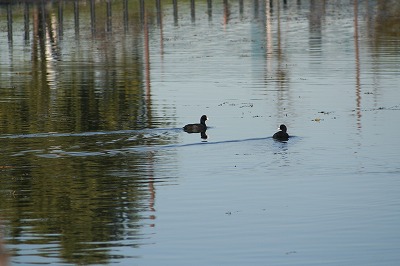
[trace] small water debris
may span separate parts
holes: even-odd
[[[249,108],[253,107],[253,103],[242,103],[242,105],[238,108],[251,107]]]
[[[325,111],[319,111],[318,113],[324,114],[327,115],[331,114],[333,112]]]
[[[231,215],[235,213],[239,213],[241,211],[238,210],[236,211],[226,211],[225,214],[227,215]]]
[[[220,106],[226,105],[231,106],[235,106],[239,105],[239,108],[245,108],[249,107],[250,108],[254,107],[254,104],[250,102],[248,103],[244,102],[246,103],[240,103],[240,105],[235,103],[231,103],[231,102],[226,101],[217,105]]]
[[[363,109],[360,111],[381,111],[385,110],[392,111],[396,111],[400,110],[400,105],[394,105],[396,106],[384,107],[380,107],[368,109]],[[358,109],[353,109],[350,111],[354,112],[359,111]]]
[[[287,255],[290,255],[295,254],[298,252],[296,251],[289,251],[284,253]]]

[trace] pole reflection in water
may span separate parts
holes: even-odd
[[[12,7],[9,3],[9,5],[7,5],[7,24],[8,40],[11,44],[13,40],[13,20],[12,11]]]
[[[144,41],[144,49],[145,71],[145,79],[146,95],[145,93],[146,105],[147,109],[146,112],[147,114],[151,114],[150,110],[149,109],[151,105],[151,86],[150,57],[149,36],[148,21],[147,12],[146,8],[143,2],[143,9],[144,15],[143,13],[144,21],[143,29]],[[151,120],[150,122],[150,120],[148,122],[150,127]]]
[[[125,33],[127,33],[129,29],[128,24],[129,26],[129,21],[128,4],[128,0],[123,0],[123,15],[124,27]]]
[[[244,8],[243,0],[239,0],[239,12],[241,19],[243,18]]]
[[[161,60],[163,64],[164,56],[164,39],[163,26],[163,15],[162,11],[161,2],[160,0],[157,0],[157,7],[158,5],[157,12],[157,25],[159,26],[160,32],[160,40],[159,38],[160,44],[160,50]]]
[[[264,50],[265,56],[265,72],[263,77],[265,85],[267,91],[276,91],[276,112],[277,110],[276,119],[276,124],[283,123],[286,119],[286,114],[292,109],[289,109],[290,105],[290,101],[282,100],[290,98],[290,96],[288,76],[285,58],[285,54],[283,42],[283,36],[281,22],[281,5],[279,1],[274,9],[273,0],[267,0],[263,7],[264,12],[263,17],[265,21],[265,46]],[[272,19],[273,15],[277,19]],[[273,29],[275,25],[276,29]],[[274,30],[276,34],[273,34]]]
[[[12,134],[30,133],[33,137],[16,139],[7,143],[10,152],[23,155],[15,157],[6,154],[0,159],[15,166],[15,176],[24,176],[24,180],[11,185],[15,197],[4,199],[1,194],[0,210],[10,209],[5,218],[13,221],[11,227],[18,229],[9,235],[9,246],[20,253],[13,260],[28,256],[21,246],[30,244],[32,234],[40,236],[40,245],[45,248],[55,242],[59,243],[53,252],[54,258],[76,264],[105,264],[113,256],[107,248],[98,250],[98,245],[108,246],[113,242],[120,246],[135,246],[146,241],[140,232],[141,227],[155,227],[155,183],[161,180],[153,166],[156,161],[154,153],[109,157],[100,147],[115,153],[129,145],[137,146],[158,143],[168,143],[171,137],[131,132],[129,139],[124,133],[108,134],[109,130],[116,130],[154,127],[151,118],[153,112],[150,99],[149,34],[147,22],[145,27],[146,51],[138,44],[142,37],[126,35],[129,41],[122,42],[121,46],[128,45],[124,59],[120,61],[110,50],[118,50],[107,41],[96,35],[99,45],[92,50],[88,49],[87,34],[82,38],[79,45],[63,43],[64,23],[68,26],[67,11],[63,7],[64,2],[56,4],[52,10],[50,5],[37,4],[25,9],[25,25],[29,25],[29,12],[32,12],[33,34],[32,46],[25,49],[32,49],[31,64],[26,67],[33,70],[26,75],[30,82],[14,91],[23,91],[22,99],[6,113],[1,104],[1,120],[16,124],[5,129],[1,133]],[[87,27],[94,36],[97,31],[96,24],[106,25],[105,32],[113,30],[111,22],[111,4],[106,5],[106,15],[96,19],[94,1],[90,7],[90,20],[79,23],[79,12],[89,13],[75,0],[73,9],[75,38],[79,38],[79,31]],[[92,141],[83,141],[82,137],[54,136],[50,133],[46,138],[35,138],[35,132],[83,132],[83,139],[86,133],[100,130],[105,137],[94,137]],[[29,227],[38,228],[28,232],[22,228],[23,220],[29,220]],[[27,199],[26,212],[14,202]],[[147,65],[147,83],[143,82],[143,65],[145,61]],[[3,183],[7,174],[2,171],[1,189],[9,189],[8,185]],[[42,260],[37,255],[29,263]],[[71,60],[70,54],[76,56],[77,62]],[[136,34],[135,27],[127,34]],[[132,24],[139,22],[132,16]],[[25,155],[25,149],[34,151]],[[15,113],[13,118],[9,115],[11,110]],[[50,197],[54,200],[49,203],[46,197]],[[145,83],[146,93],[141,88]],[[126,19],[125,30],[129,24]],[[92,149],[101,151],[91,153]],[[21,129],[13,131],[13,127]],[[10,96],[14,99],[20,96]],[[67,50],[72,47],[72,52]]]
[[[224,11],[224,23],[225,27],[229,22],[230,16],[230,11],[229,2],[226,0],[223,1]]]
[[[75,37],[78,41],[79,37],[80,28],[79,17],[79,4],[78,0],[75,0],[74,3],[74,25]]]
[[[156,11],[157,21],[157,25],[160,26],[162,22],[161,23],[162,15],[161,6],[161,2],[160,0],[156,0]]]
[[[63,34],[64,16],[64,2],[63,0],[59,0],[58,5],[58,38],[61,39],[63,38]]]
[[[270,4],[269,2],[272,0],[267,0],[265,4],[265,22],[266,20],[265,27],[265,32],[266,32],[265,36],[266,62],[266,75],[270,74],[269,73],[272,68],[273,48],[272,29],[271,13]]]
[[[140,5],[140,20],[143,25],[145,22],[145,1],[143,0],[141,0],[139,1]]]
[[[358,0],[354,0],[354,40],[355,58],[356,74],[355,76],[356,80],[355,84],[356,92],[356,104],[357,124],[357,129],[361,129],[361,97],[361,85],[360,68],[360,64],[359,45],[358,24]]]
[[[29,5],[28,3],[24,3],[24,39],[26,44],[29,43],[30,37],[30,29],[29,12]]]
[[[112,1],[108,0],[106,2],[106,8],[107,16],[106,14],[107,20],[107,26],[106,30],[107,32],[111,32],[112,30],[112,7],[111,2]]]
[[[322,21],[325,10],[325,1],[314,0],[310,0],[310,5],[309,12],[310,10],[309,27],[310,36],[309,38],[310,52],[315,53],[319,53],[320,55],[322,48],[321,49],[322,42]]]
[[[207,0],[207,12],[209,20],[210,22],[212,19],[212,0]]]
[[[380,142],[381,125],[397,114],[395,87],[398,83],[398,37],[396,4],[373,0],[363,5],[356,1],[336,5],[328,1],[225,0],[221,1],[74,0],[70,1],[39,1],[0,6],[0,35],[6,42],[0,42],[0,162],[0,219],[5,228],[5,241],[0,243],[0,264],[5,264],[10,253],[14,264],[88,265],[137,264],[158,265],[167,258],[179,257],[179,262],[190,264],[200,252],[205,264],[220,263],[233,265],[239,261],[257,265],[279,262],[290,253],[288,244],[302,238],[302,252],[312,252],[317,245],[323,255],[299,257],[299,264],[310,265],[327,258],[334,260],[344,252],[343,261],[351,263],[361,259],[356,254],[369,254],[375,250],[389,250],[397,244],[390,229],[382,238],[371,231],[378,223],[381,228],[397,228],[396,204],[376,209],[380,214],[370,213],[370,207],[385,202],[398,202],[396,186],[397,163],[392,155],[398,150],[397,144]],[[179,126],[186,118],[202,111],[214,113],[213,127],[196,134],[185,134]],[[285,122],[295,135],[287,144],[273,142],[269,130]],[[281,243],[276,243],[268,236],[287,235],[287,229],[298,223],[302,219],[301,231],[295,230]],[[298,197],[295,193],[282,201],[280,190],[299,191],[314,197]],[[358,146],[354,148],[354,139],[342,137],[352,130],[356,131]],[[375,241],[373,246],[363,245],[365,238],[382,240],[387,238],[390,243]],[[388,252],[381,258],[391,258],[385,263],[397,261],[398,255]],[[319,242],[321,238],[337,240],[347,246]],[[364,226],[348,231],[349,220]],[[247,219],[253,215],[265,220],[267,224]],[[316,124],[312,119],[322,113],[325,119]],[[370,193],[351,193],[353,186]],[[303,239],[302,231],[311,232],[312,237]],[[345,202],[357,202],[357,210],[350,206]],[[368,222],[368,216],[381,217]],[[374,112],[364,111],[373,105]],[[358,186],[360,179],[369,181]],[[366,12],[368,20],[360,19]],[[378,109],[390,105],[396,108]],[[325,107],[332,112],[320,112]],[[292,215],[294,219],[280,219]],[[332,210],[341,210],[332,216]]]
[[[178,0],[172,0],[173,4],[173,13],[174,23],[176,27],[178,24]]]
[[[259,9],[259,1],[257,0],[253,0],[253,7],[254,15],[255,19],[257,19],[259,14],[258,15]],[[266,1],[269,2],[269,0]]]
[[[95,4],[95,0],[90,0],[90,13],[91,29],[92,35],[95,35],[96,33],[96,21]]]
[[[190,0],[190,4],[191,16],[192,23],[194,23],[196,19],[195,4],[195,0]]]

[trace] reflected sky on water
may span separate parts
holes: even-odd
[[[52,264],[57,265],[133,265],[309,265],[322,263],[332,265],[395,265],[399,260],[399,145],[395,138],[399,134],[400,4],[396,1],[295,1],[261,0],[187,1],[139,0],[101,1],[22,1],[17,4],[0,1],[0,225],[0,266],[8,256],[12,265]],[[209,116],[207,132],[188,134],[181,129],[184,124],[198,123],[202,114]],[[287,142],[275,142],[271,137],[281,123],[285,123],[292,138]]]

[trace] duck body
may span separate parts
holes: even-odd
[[[200,118],[200,123],[198,124],[188,124],[183,127],[183,129],[185,132],[192,133],[198,133],[205,132],[207,129],[207,125],[206,127],[205,121],[209,119],[206,117],[208,116],[204,115]]]
[[[276,132],[273,136],[274,139],[282,141],[287,141],[289,138],[289,136],[287,132],[287,128],[284,124],[280,125],[280,131]]]

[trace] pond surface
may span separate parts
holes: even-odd
[[[0,261],[9,256],[10,265],[361,265],[397,265],[400,260],[400,90],[400,4],[396,1],[271,1],[267,0],[185,1],[55,1],[45,4],[20,3],[0,6],[0,233],[2,239]],[[202,114],[208,115],[206,136],[185,133],[181,128],[188,123],[197,123]],[[286,124],[291,138],[286,142],[275,141],[271,137],[281,123]]]

